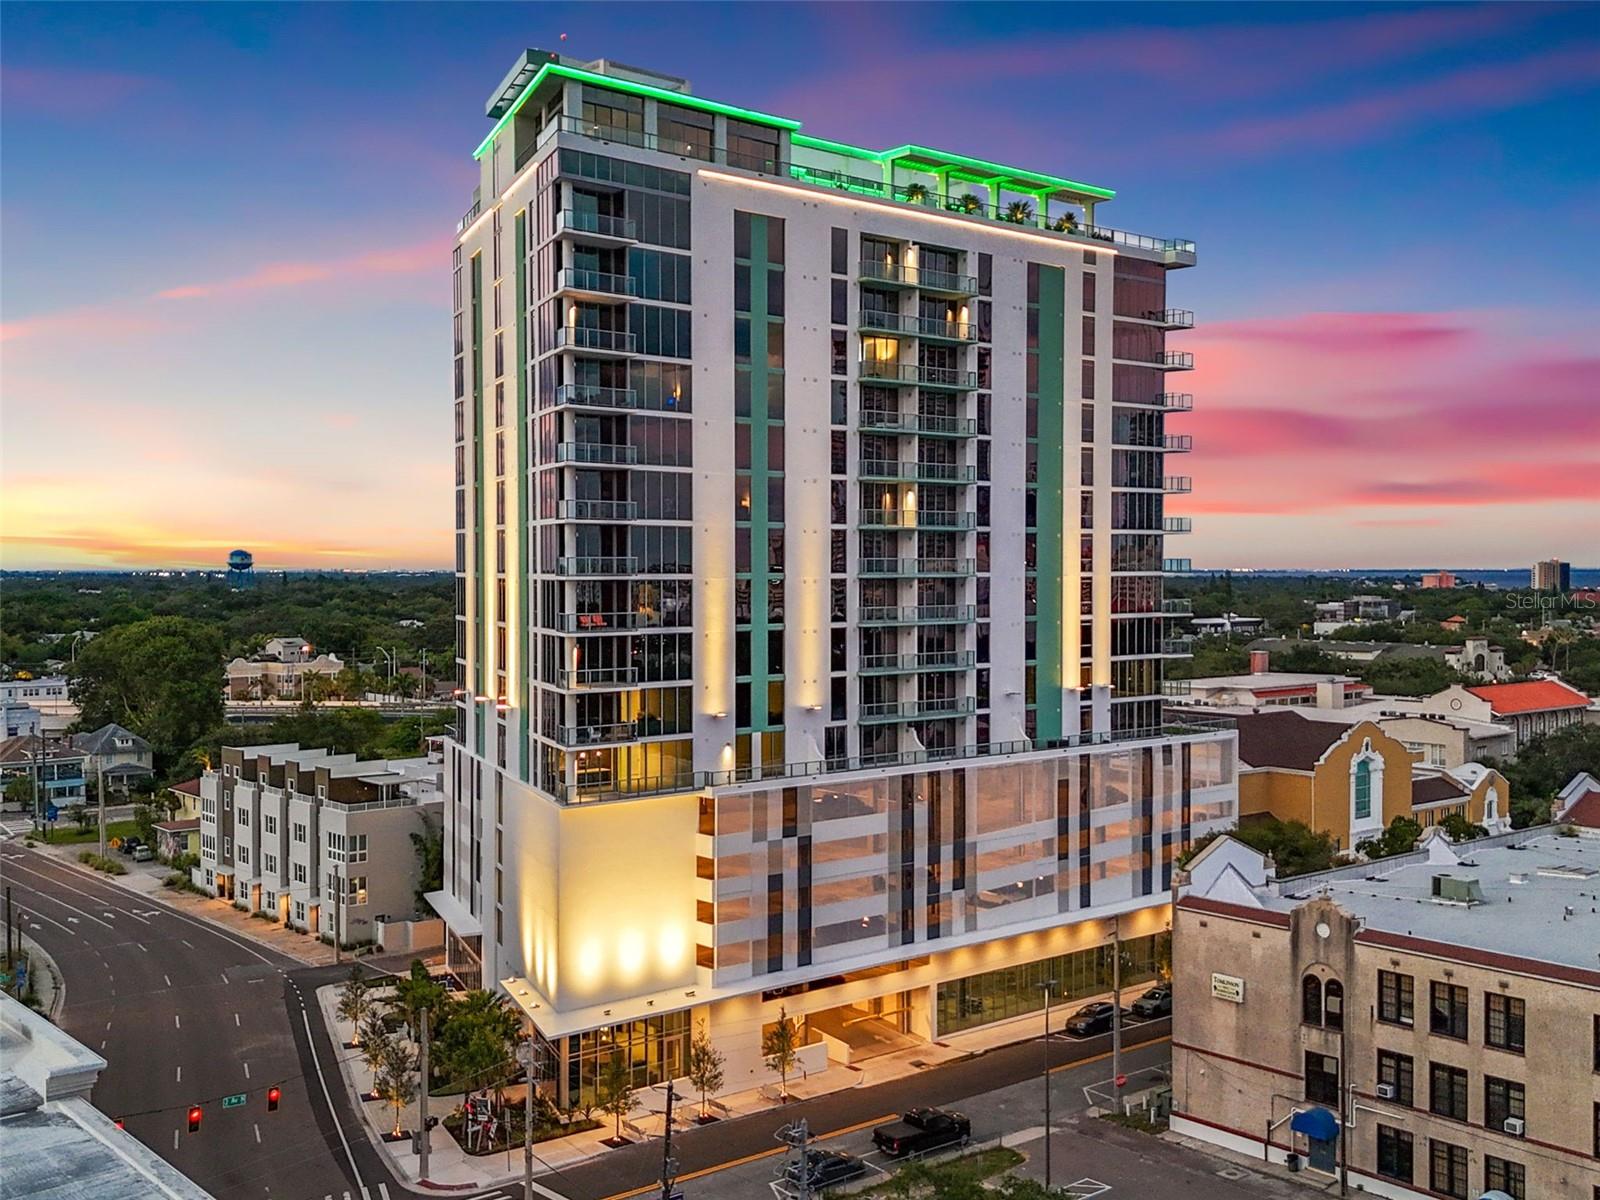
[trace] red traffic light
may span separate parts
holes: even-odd
[[[125,1126],[124,1119],[119,1117],[115,1119],[115,1126],[120,1130],[125,1130]]]
[[[281,1088],[275,1084],[267,1089],[267,1102],[268,1112],[277,1111],[281,1097]]]
[[[202,1117],[202,1110],[201,1106],[196,1105],[190,1107],[188,1111],[188,1132],[193,1133],[199,1130]]]

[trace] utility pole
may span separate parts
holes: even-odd
[[[671,1155],[672,1119],[673,1103],[675,1096],[673,1082],[669,1080],[666,1087],[666,1099],[661,1178],[661,1200],[671,1200],[673,1184],[676,1178],[677,1166]]]
[[[810,1136],[806,1120],[802,1118],[791,1124],[780,1129],[776,1135],[778,1140],[787,1146],[785,1176],[792,1176],[799,1193],[793,1200],[811,1200],[810,1167],[808,1149]]]
[[[429,1054],[431,1015],[429,1008],[423,1007],[420,1013],[420,1048],[419,1127],[416,1137],[416,1147],[418,1158],[418,1182],[426,1184],[428,1177],[430,1141],[430,1133],[428,1123],[428,1103],[430,1084]]]
[[[1115,1102],[1118,1115],[1122,1112],[1123,1076],[1121,1062],[1121,1046],[1122,1030],[1120,997],[1121,993],[1120,969],[1122,953],[1120,938],[1120,913],[1114,919],[1113,966],[1112,1063]]]
[[[103,758],[97,763],[97,782],[99,853],[102,859],[106,854],[106,813],[104,771]]]
[[[516,1060],[523,1066],[525,1082],[523,1180],[524,1197],[530,1200],[533,1195],[533,1167],[532,1132],[534,1108],[534,1070],[536,1059],[536,1052],[532,1039],[523,1041],[516,1049]]]
[[[1044,1184],[1047,1192],[1051,1186],[1051,1124],[1050,1051],[1050,1009],[1051,993],[1055,985],[1055,980],[1046,980],[1041,985],[1044,995],[1044,1066],[1043,1070],[1044,1092]]]
[[[335,965],[339,965],[341,961],[342,921],[342,903],[345,884],[342,874],[336,874],[332,876],[335,883],[334,943],[335,955]]]
[[[11,887],[8,883],[5,887],[6,956],[7,968],[11,968],[15,961],[13,915],[11,893]]]

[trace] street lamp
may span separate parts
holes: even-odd
[[[1044,1090],[1044,1183],[1047,1191],[1051,1185],[1051,1105],[1050,1082],[1050,1012],[1051,994],[1057,982],[1053,979],[1044,981],[1039,985],[1044,995],[1044,1067],[1043,1072]]]
[[[533,1186],[533,1170],[532,1131],[533,1119],[534,1071],[537,1060],[537,1050],[531,1038],[518,1044],[515,1050],[516,1061],[523,1068],[525,1083],[523,1181],[524,1196],[530,1198],[534,1195]]]

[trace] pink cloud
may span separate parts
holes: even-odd
[[[0,341],[56,336],[71,337],[129,337],[151,332],[162,326],[160,321],[140,313],[101,306],[87,306],[8,321],[0,323]]]
[[[345,281],[376,276],[408,275],[443,270],[450,243],[448,238],[435,238],[420,243],[373,251],[351,257],[321,262],[291,261],[268,263],[240,275],[210,282],[179,285],[156,292],[157,299],[174,300],[208,298],[333,281]]]
[[[1247,119],[1227,124],[1209,133],[1184,134],[1186,148],[1236,155],[1262,154],[1286,148],[1324,147],[1353,144],[1442,117],[1452,118],[1513,107],[1575,88],[1591,87],[1600,81],[1600,46],[1587,43],[1514,61],[1468,68],[1398,89],[1370,93],[1342,102],[1280,116]]]
[[[118,103],[151,86],[155,81],[147,77],[114,72],[57,67],[35,67],[8,65],[0,76],[0,92],[6,103],[59,115],[65,114],[75,116],[103,113],[105,106]]]
[[[1311,313],[1289,318],[1263,318],[1212,323],[1202,327],[1198,340],[1269,342],[1281,346],[1320,353],[1411,351],[1439,346],[1470,337],[1472,328],[1453,315],[1428,313],[1341,312],[1335,313]]]

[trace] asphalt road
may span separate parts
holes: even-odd
[[[371,1197],[380,1197],[376,1181],[388,1179],[357,1123],[345,1128],[350,1150],[334,1126],[310,1057],[299,991],[286,973],[300,965],[280,954],[12,843],[0,850],[2,874],[24,929],[54,958],[67,985],[61,1027],[109,1061],[92,1094],[97,1109],[124,1121],[126,1129],[221,1200],[321,1200],[369,1184]],[[200,1131],[188,1133],[187,1112],[194,1103],[203,1107]],[[268,1112],[266,1092],[274,1084],[283,1090],[278,1112]],[[243,1094],[244,1104],[224,1109],[223,1097]],[[335,1070],[328,1087],[338,1089]]]

